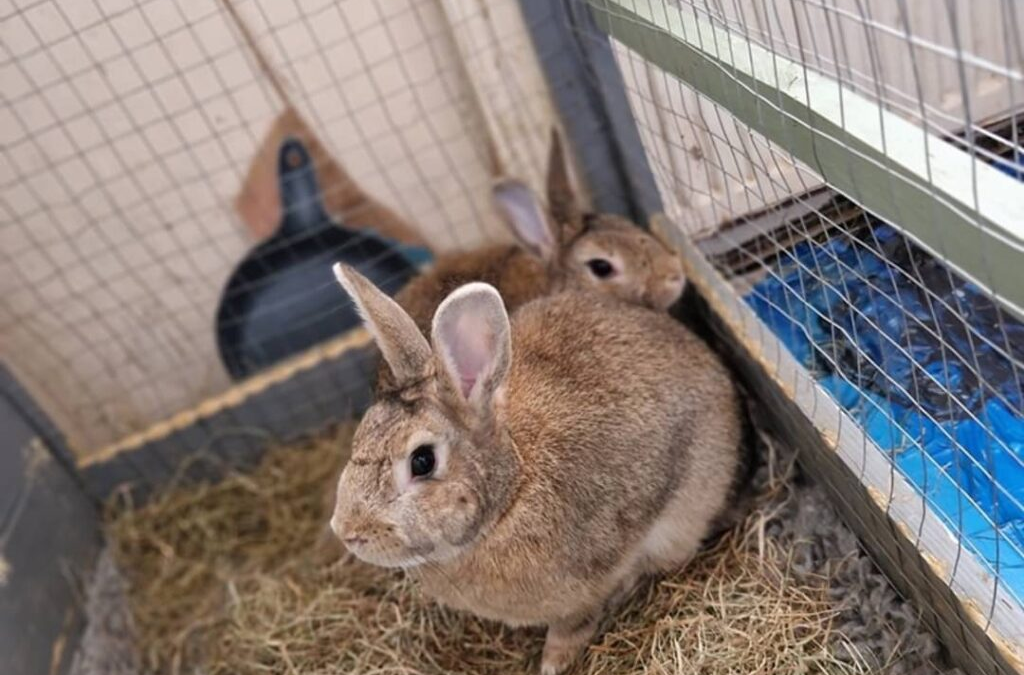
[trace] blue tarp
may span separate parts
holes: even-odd
[[[746,301],[840,405],[862,424],[867,434],[887,453],[898,469],[925,497],[932,508],[1019,598],[1024,598],[1024,399],[1024,325],[998,307],[976,287],[953,274],[935,258],[886,225],[874,222],[856,234],[838,234],[822,241],[805,241],[780,254],[767,277],[746,296]]]

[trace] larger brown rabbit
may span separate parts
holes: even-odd
[[[689,560],[729,506],[731,489],[740,464],[741,405],[725,367],[701,340],[668,316],[594,291],[571,291],[540,298],[521,306],[510,320],[500,294],[488,284],[472,283],[454,290],[436,309],[429,341],[409,314],[355,271],[337,265],[335,273],[357,305],[397,385],[369,408],[355,434],[351,459],[340,476],[331,527],[352,553],[371,564],[404,568],[439,602],[511,625],[547,625],[541,670],[546,675],[562,672],[593,637],[601,619],[643,573],[678,568]]]

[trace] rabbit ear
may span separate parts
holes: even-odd
[[[498,389],[504,384],[511,364],[511,336],[509,319],[502,299],[496,288],[484,283],[474,282],[462,286],[453,292],[441,303],[434,316],[432,334],[435,351],[439,356],[452,385],[466,401],[481,410],[489,405]]]
[[[333,268],[336,278],[352,299],[399,386],[422,378],[427,371],[431,357],[430,345],[409,315],[391,298],[381,291],[369,280],[348,265],[336,263]]]
[[[548,163],[547,186],[547,194],[549,209],[554,221],[561,232],[560,240],[563,244],[572,239],[581,227],[582,217],[577,203],[577,199],[570,180],[566,161],[560,136],[556,128],[552,128]]]
[[[523,246],[544,260],[550,260],[554,254],[556,243],[556,237],[552,225],[536,195],[530,188],[520,181],[512,179],[505,179],[497,182],[492,189],[492,196],[498,209],[505,218],[506,222]]]

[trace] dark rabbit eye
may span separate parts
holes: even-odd
[[[613,273],[614,269],[612,265],[607,260],[596,258],[586,262],[587,266],[594,275],[599,278],[607,278]]]
[[[410,457],[410,463],[411,473],[413,477],[427,477],[432,473],[435,467],[435,457],[433,445],[427,444],[416,447]]]

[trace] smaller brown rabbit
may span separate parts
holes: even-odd
[[[548,216],[532,190],[520,181],[512,179],[497,181],[492,192],[495,203],[520,245],[496,245],[441,257],[431,270],[413,280],[397,294],[395,299],[413,318],[424,333],[428,332],[432,315],[440,303],[451,291],[468,282],[483,281],[498,289],[509,311],[537,297],[568,288],[593,288],[627,301],[661,311],[666,310],[680,297],[686,283],[681,263],[673,250],[656,236],[619,216],[582,211],[570,181],[562,144],[557,131],[552,130],[548,163],[547,184]]]
[[[506,179],[496,183],[492,192],[495,204],[520,244],[495,245],[439,258],[432,269],[410,281],[394,298],[426,335],[432,316],[443,299],[458,287],[475,280],[497,287],[509,312],[538,297],[563,290],[591,288],[631,303],[664,312],[680,297],[686,284],[680,260],[673,249],[652,233],[619,216],[581,211],[570,181],[561,140],[556,130],[552,130],[547,177],[547,198],[551,215],[547,215],[534,192],[520,180]],[[387,370],[382,366],[378,371],[378,386],[390,387]]]

